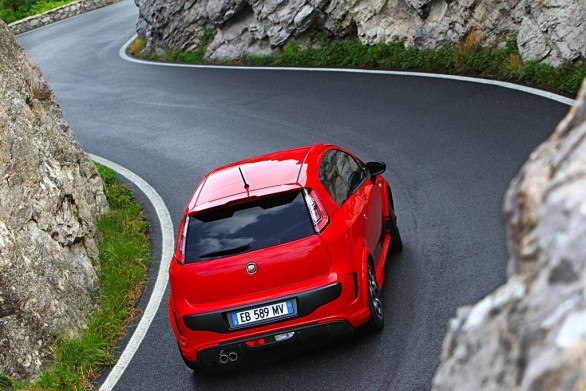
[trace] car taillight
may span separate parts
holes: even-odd
[[[265,345],[266,342],[264,338],[260,338],[258,339],[250,340],[245,342],[246,345],[250,347],[253,347]]]
[[[177,240],[177,244],[175,254],[175,258],[178,263],[182,265],[185,260],[185,255],[186,239],[187,231],[189,224],[189,216],[186,216],[182,222],[180,227]]]
[[[325,228],[329,221],[329,217],[327,213],[315,191],[308,189],[304,189],[304,194],[306,203],[316,232],[319,233]]]

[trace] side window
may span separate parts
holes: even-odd
[[[339,150],[329,150],[324,156],[320,164],[319,175],[320,180],[337,204],[341,206],[355,189],[361,184],[366,176],[366,174],[361,166],[353,157]]]

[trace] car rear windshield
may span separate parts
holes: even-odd
[[[256,200],[252,202],[190,216],[186,240],[185,253],[185,263],[193,263],[265,248],[297,240],[311,235],[315,233],[308,210],[301,192],[289,192]]]

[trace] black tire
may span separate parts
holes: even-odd
[[[391,253],[396,253],[400,252],[403,248],[403,244],[399,229],[397,225],[396,218],[394,211],[392,211],[389,221],[389,230],[391,238],[391,243],[389,249]]]
[[[368,333],[373,333],[381,331],[384,326],[384,314],[380,292],[376,280],[373,265],[369,262],[368,267],[368,275],[367,279],[368,289],[368,298],[371,315],[370,318],[363,327],[364,331]]]

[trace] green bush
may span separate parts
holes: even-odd
[[[280,55],[274,57],[274,64],[285,65],[308,66],[378,67],[383,69],[415,70],[515,80],[540,87],[550,88],[565,93],[577,93],[582,81],[586,76],[586,61],[567,62],[558,67],[554,67],[534,62],[523,63],[518,53],[515,39],[508,39],[505,48],[493,48],[480,46],[475,41],[475,37],[472,35],[459,45],[446,45],[434,50],[426,50],[420,51],[414,48],[405,48],[401,42],[381,43],[372,46],[364,45],[355,40],[340,40],[329,42],[322,42],[312,47],[302,48],[294,41],[290,41],[283,49]],[[258,63],[268,64],[267,58],[247,57],[243,63]]]
[[[223,60],[222,64],[271,65],[310,66],[325,67],[337,66],[344,67],[376,68],[396,70],[417,70],[450,74],[468,75],[517,81],[531,85],[553,89],[559,92],[573,94],[577,93],[582,81],[586,76],[586,61],[568,62],[556,67],[529,61],[524,63],[520,58],[514,38],[508,39],[504,48],[494,48],[479,46],[476,34],[472,32],[459,45],[445,45],[434,50],[418,50],[412,47],[405,48],[402,42],[380,43],[371,46],[362,44],[357,40],[341,40],[327,41],[323,34],[316,34],[308,46],[302,47],[294,40],[288,42],[279,54],[267,56],[244,56],[237,61]],[[167,51],[162,57],[151,53],[142,57],[170,61],[204,63],[208,62],[204,55],[208,45],[213,38],[213,32],[206,32],[202,37],[198,48],[191,52]]]
[[[0,0],[0,17],[4,22],[8,24],[26,17],[39,14],[72,2],[76,0]]]
[[[34,15],[43,13],[66,4],[70,3],[76,0],[64,0],[52,1],[40,0],[32,5],[30,9],[30,15]]]
[[[97,169],[105,184],[108,185],[113,185],[116,181],[117,177],[117,173],[113,170],[108,167],[105,166],[97,163],[95,163]]]
[[[207,63],[208,61],[204,56],[208,46],[213,40],[215,36],[215,31],[206,29],[200,34],[198,43],[194,51],[178,51],[169,49],[165,51],[163,55],[157,55],[154,50],[149,53],[143,53],[142,50],[137,53],[133,50],[128,50],[129,54],[142,58],[150,60],[159,60],[171,62],[186,63]]]
[[[545,64],[532,61],[526,63],[519,71],[518,76],[520,80],[527,82],[554,89],[558,89],[562,91],[577,92],[582,82],[586,76],[586,61],[577,62],[577,63],[566,62],[559,66],[555,67]]]
[[[8,24],[18,19],[16,15],[14,10],[6,8],[0,8],[0,19],[4,21],[4,22]]]

